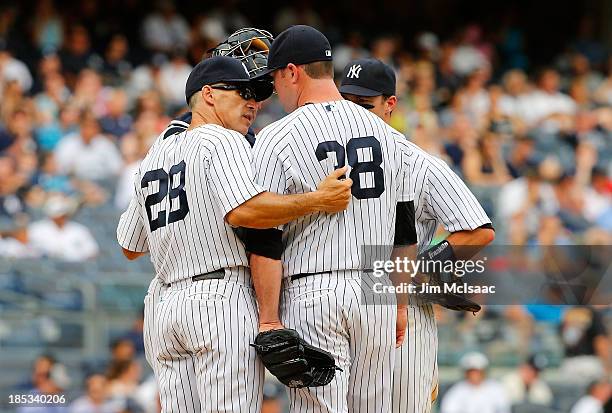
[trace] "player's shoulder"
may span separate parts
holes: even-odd
[[[215,124],[206,124],[187,131],[186,139],[193,141],[198,147],[202,151],[206,154],[210,155],[224,151],[226,152],[250,150],[250,147],[247,141],[241,133]]]
[[[264,127],[257,134],[256,144],[262,138],[267,140],[271,139],[279,141],[285,139],[294,131],[297,119],[298,119],[302,112],[301,108],[298,109],[278,120]]]

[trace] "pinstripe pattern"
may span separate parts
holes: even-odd
[[[439,224],[448,231],[473,230],[491,221],[469,189],[444,162],[426,153],[405,139],[402,143],[412,154],[407,158],[411,187],[415,189],[414,198],[416,226],[419,253],[423,251],[430,245]],[[432,409],[432,394],[436,391],[438,383],[437,355],[438,349],[437,327],[432,304],[420,303],[413,299],[408,308],[408,325],[407,334],[403,344],[396,352],[393,389],[393,413],[429,413]]]
[[[158,139],[141,164],[135,178],[136,196],[131,202],[126,212],[122,214],[117,232],[119,245],[133,251],[149,251],[157,274],[166,284],[222,268],[249,265],[243,245],[224,218],[228,212],[252,197],[262,192],[262,188],[253,183],[250,148],[242,135],[215,125],[209,124],[190,131],[175,134],[163,139],[163,135]],[[148,220],[144,205],[147,196],[159,191],[159,181],[153,182],[141,189],[141,178],[145,172],[161,168],[167,171],[181,161],[186,161],[185,185],[190,211],[182,220],[166,225],[152,232],[147,224]],[[151,214],[154,218],[162,211],[170,212],[179,209],[178,200],[165,197],[163,201],[152,206]]]
[[[359,269],[361,260],[361,247],[365,245],[391,245],[394,237],[395,206],[397,202],[411,200],[414,189],[403,182],[407,160],[402,148],[398,145],[401,135],[373,114],[349,101],[340,101],[331,103],[332,111],[325,108],[331,104],[314,104],[303,106],[284,118],[263,129],[258,136],[254,148],[254,168],[257,182],[269,191],[280,193],[302,193],[315,190],[317,184],[338,165],[332,156],[320,162],[315,155],[315,149],[320,142],[335,141],[345,147],[351,138],[374,136],[380,144],[382,153],[384,177],[384,191],[379,198],[361,199],[354,198],[346,211],[332,215],[320,213],[303,217],[291,222],[284,227],[283,241],[285,248],[282,258],[284,275],[321,272],[330,270]],[[371,172],[360,174],[361,187],[372,186]],[[368,159],[368,153],[359,153],[360,161]]]
[[[136,195],[121,217],[117,230],[117,237],[121,246],[132,251],[150,251],[156,273],[145,299],[145,316],[144,335],[146,356],[156,375],[163,413],[230,412],[260,412],[264,370],[249,344],[254,341],[258,326],[257,313],[244,246],[223,218],[228,212],[263,190],[253,182],[250,147],[242,135],[215,125],[205,125],[190,131],[162,133],[142,162],[135,178]],[[161,179],[140,183],[146,172],[160,170],[168,172],[168,190],[157,203],[149,205],[151,219],[146,210],[148,197],[164,188]],[[186,205],[180,203],[188,204],[188,212],[175,221],[169,219],[153,230],[149,220],[179,211]],[[225,268],[225,279],[191,282],[193,276]],[[169,173],[173,167],[183,162],[185,167],[179,178]],[[185,200],[169,194],[180,189],[184,190]]]
[[[281,298],[281,309],[283,325],[298,330],[306,341],[333,354],[339,367],[343,369],[328,386],[289,390],[291,412],[388,412],[391,408],[391,394],[395,336],[393,328],[380,328],[395,323],[395,302],[382,302],[389,297],[379,296],[373,305],[362,305],[362,283],[368,283],[363,288],[371,288],[373,280],[357,271],[339,271],[332,274],[318,274],[292,281],[286,279]]]
[[[254,149],[254,168],[257,182],[268,190],[279,193],[300,193],[314,190],[317,183],[338,165],[340,146],[346,148],[352,138],[372,137],[380,144],[383,191],[379,197],[361,199],[353,198],[347,210],[337,214],[316,214],[293,221],[284,227],[283,240],[285,248],[282,258],[285,277],[295,274],[331,271],[331,274],[313,274],[293,282],[285,278],[282,301],[281,316],[284,325],[298,330],[307,341],[332,353],[343,370],[328,386],[290,391],[291,412],[389,412],[391,408],[392,370],[394,355],[396,307],[394,302],[383,305],[362,305],[361,283],[371,283],[369,276],[361,275],[361,248],[365,245],[391,245],[394,233],[396,202],[412,200],[413,191],[408,177],[408,155],[398,143],[402,136],[368,111],[348,101],[330,103],[309,104],[298,109],[286,117],[264,128],[257,138]],[[358,189],[371,188],[376,185],[373,173],[368,171],[354,178]],[[327,159],[319,161],[314,150],[323,142],[335,141],[336,153],[327,153]],[[358,162],[368,162],[374,158],[372,145],[369,152],[356,150]]]
[[[188,279],[174,283],[161,294],[154,313],[152,355],[158,380],[163,412],[260,412],[261,405],[264,368],[249,344],[253,342],[258,328],[256,304],[247,268],[226,269],[226,279],[192,282]]]

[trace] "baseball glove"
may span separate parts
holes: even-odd
[[[428,291],[423,293],[417,292],[416,295],[428,302],[440,305],[450,310],[471,312],[475,314],[481,310],[481,306],[474,301],[468,298],[462,293],[451,292],[448,287],[454,284],[460,284],[462,280],[453,274],[437,274],[433,273],[412,282],[420,292],[421,284],[427,283]],[[434,287],[436,286],[440,289],[438,293]]]
[[[333,380],[336,370],[341,370],[335,363],[333,356],[328,352],[308,344],[302,339],[297,331],[292,329],[278,329],[259,333],[255,340],[255,344],[251,344],[268,370],[284,384],[289,387],[294,388],[325,386]]]
[[[481,306],[474,301],[468,298],[462,292],[454,292],[459,289],[453,287],[461,286],[462,282],[461,278],[452,273],[440,272],[441,265],[436,270],[436,264],[440,264],[451,263],[455,261],[455,256],[451,244],[446,240],[441,243],[426,251],[418,255],[417,259],[423,263],[421,274],[414,277],[412,283],[416,285],[417,289],[417,295],[426,301],[437,304],[449,309],[456,311],[465,311],[475,313],[481,310]],[[427,288],[426,292],[420,292],[422,284],[427,284]]]

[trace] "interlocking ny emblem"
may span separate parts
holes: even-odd
[[[359,78],[360,70],[361,72],[362,68],[361,65],[352,65],[349,70],[347,76],[347,78]]]

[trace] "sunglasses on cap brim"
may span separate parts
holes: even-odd
[[[218,84],[209,86],[213,89],[230,91],[234,90],[238,91],[239,95],[245,100],[249,100],[253,99],[258,102],[264,100],[269,97],[271,93],[267,93],[267,91],[256,90],[256,88],[250,85],[244,84],[245,85],[237,84]]]

